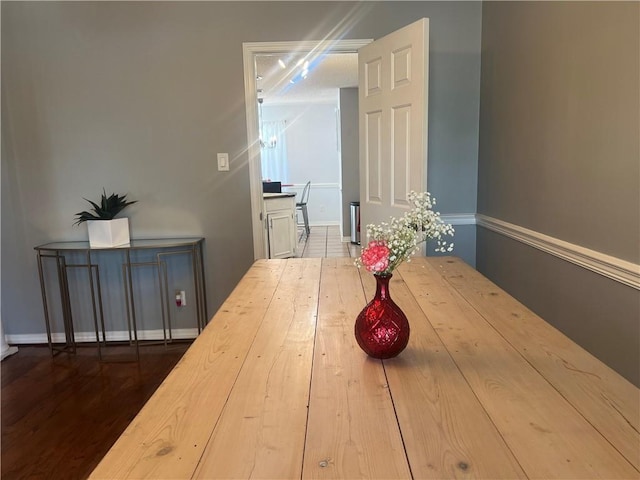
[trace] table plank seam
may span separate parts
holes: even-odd
[[[389,381],[386,368],[385,361],[381,359],[382,366],[387,387],[387,390],[390,397],[396,422],[398,424],[398,428],[403,449],[411,479],[415,479],[412,467],[403,432],[402,433],[401,423],[399,418],[395,400],[394,399],[393,394],[389,386]]]
[[[248,358],[247,354],[242,361],[237,371],[231,387],[228,391],[226,398],[213,427],[206,440],[198,458],[197,462],[194,462],[194,466],[189,478],[194,478],[195,475],[214,435],[217,427],[223,416],[232,393],[240,375]],[[251,351],[256,339],[261,326],[267,314],[275,296],[283,276],[286,270],[286,265],[279,273],[278,281],[272,291],[271,296],[264,309],[261,320],[256,326],[253,337],[247,349],[247,352]]]
[[[460,297],[466,301],[469,305],[485,322],[494,331],[534,370],[540,375],[550,387],[558,393],[573,410],[598,432],[601,437],[628,462],[631,467],[639,473],[640,471],[636,466],[631,459],[630,459],[602,432],[600,428],[591,421],[556,385],[553,381],[548,378],[541,369],[540,369],[522,352],[520,348],[516,345],[489,320],[484,313],[480,311],[464,292],[463,292],[444,275],[440,274],[444,280]],[[616,406],[613,402],[608,402],[610,405],[620,416],[636,433],[640,434],[636,428]],[[581,372],[593,375],[589,372]]]
[[[494,430],[500,438],[504,447],[506,448],[513,459],[515,461],[526,478],[531,478],[522,464],[520,460],[503,434],[499,426],[495,423],[494,419],[482,401],[478,396],[472,384],[459,365],[452,354],[446,343],[430,320],[428,314],[423,309],[419,302],[416,301],[417,306],[423,313],[425,317],[430,324],[442,348],[446,353],[452,363],[453,364],[473,395],[477,404],[482,410],[485,416],[492,426]],[[411,292],[406,281],[400,272],[399,272],[403,282]],[[410,469],[412,467],[409,462]],[[443,278],[445,276],[439,275]]]
[[[313,376],[317,343],[317,334],[319,310],[318,307],[319,301],[316,305],[313,339],[313,343],[311,359],[311,371],[309,379],[307,394],[307,398],[305,428],[300,467],[300,480],[302,480],[304,473],[304,467],[306,452],[307,439],[308,433],[310,405],[311,401],[311,389],[313,380]],[[317,287],[317,297],[320,298],[320,287],[321,283],[319,280]],[[324,264],[321,262],[320,271],[320,278],[322,278],[324,268]]]

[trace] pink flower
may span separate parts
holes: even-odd
[[[376,273],[385,271],[389,264],[389,258],[390,250],[384,242],[376,241],[371,241],[363,250],[361,254],[361,260],[363,265],[368,271]]]

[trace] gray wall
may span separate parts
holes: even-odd
[[[342,216],[343,220],[342,227],[343,237],[351,237],[350,214],[350,203],[358,201],[360,197],[359,180],[359,141],[358,134],[359,130],[358,111],[358,88],[342,88],[340,91],[340,112],[341,146],[342,208]]]
[[[639,32],[640,5],[636,2],[484,2],[482,16],[482,63],[478,203],[478,212],[587,248],[639,264],[640,201],[639,92],[640,37]],[[640,385],[640,303],[637,291],[479,227],[477,245],[477,268],[637,385]]]
[[[140,201],[128,209],[133,237],[201,235],[206,237],[206,273],[209,314],[215,311],[253,261],[242,56],[242,42],[308,40],[330,36],[355,39],[378,38],[421,17],[430,17],[429,188],[437,196],[441,213],[474,213],[477,163],[481,4],[473,2],[2,2],[1,29],[2,69],[2,319],[7,334],[44,333],[43,318],[33,246],[46,242],[65,239],[86,239],[86,229],[71,226],[74,213],[85,207],[83,197],[95,198],[103,187]],[[216,171],[216,152],[229,152],[231,161],[230,173]]]

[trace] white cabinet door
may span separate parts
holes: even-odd
[[[428,19],[422,19],[363,47],[359,51],[359,85],[361,222],[363,226],[372,223],[388,222],[390,216],[402,216],[408,208],[407,195],[411,190],[423,191],[426,185],[428,70]]]
[[[295,226],[292,212],[287,210],[267,214],[269,258],[287,258],[295,256]]]

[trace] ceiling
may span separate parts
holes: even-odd
[[[293,53],[291,54],[264,54],[256,55],[256,65],[258,98],[262,98],[264,105],[299,103],[321,103],[336,102],[339,96],[338,88],[357,87],[358,79],[357,53],[333,53],[316,56]]]

